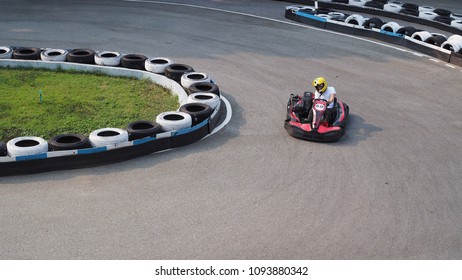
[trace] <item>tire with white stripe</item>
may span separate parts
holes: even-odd
[[[150,72],[152,72],[158,74],[164,74],[165,70],[166,67],[174,63],[174,61],[168,58],[164,57],[152,57],[154,58],[150,58],[145,61],[145,69]]]
[[[7,149],[8,155],[12,157],[17,156],[26,156],[39,154],[48,152],[48,142],[41,137],[29,136],[20,137],[14,138],[7,142]]]
[[[41,60],[44,61],[54,61],[65,62],[67,58],[66,59],[68,51],[63,49],[49,49],[47,50],[42,51],[41,56]]]
[[[214,110],[219,106],[221,101],[220,97],[215,94],[211,93],[207,93],[199,92],[198,93],[194,93],[188,96],[187,103],[203,103],[208,105]]]
[[[159,114],[156,118],[156,124],[157,122],[161,126],[164,131],[173,131],[185,128],[187,128],[191,127],[192,123],[192,119],[191,115],[188,114],[183,112],[173,111],[167,111],[169,112],[164,112]]]
[[[97,52],[95,55],[95,62],[97,65],[108,66],[116,66],[120,65],[120,62],[122,55],[120,52],[106,51],[100,51],[102,52]]]
[[[90,133],[89,138],[92,147],[101,147],[109,145],[114,145],[128,141],[128,135],[127,131],[122,129],[116,128],[101,128]]]
[[[13,54],[13,49],[9,47],[5,46],[1,46],[0,49],[0,59],[11,59]]]
[[[188,89],[192,84],[200,82],[210,82],[210,78],[206,73],[196,72],[190,72],[183,74],[180,81],[182,86],[184,89]]]

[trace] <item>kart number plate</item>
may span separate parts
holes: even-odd
[[[323,104],[315,104],[315,110],[319,111],[323,111],[325,109],[325,105]]]

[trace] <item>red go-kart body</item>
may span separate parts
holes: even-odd
[[[287,106],[287,117],[284,126],[290,135],[297,138],[306,140],[322,142],[333,142],[339,140],[345,133],[345,125],[349,112],[349,108],[346,103],[335,100],[333,110],[328,120],[326,116],[327,101],[322,99],[314,99],[314,93],[306,92],[303,97],[291,95],[290,99]]]

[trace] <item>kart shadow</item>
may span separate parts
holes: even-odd
[[[382,128],[373,125],[368,123],[359,115],[351,114],[347,117],[349,118],[347,122],[345,136],[337,142],[333,143],[334,146],[356,146],[362,141],[364,141],[371,137],[373,134],[383,130]]]

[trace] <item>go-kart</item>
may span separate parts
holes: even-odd
[[[349,112],[349,107],[346,103],[335,100],[331,116],[326,115],[327,105],[327,101],[323,99],[314,99],[314,94],[310,92],[305,92],[303,96],[295,95],[292,94],[287,104],[287,117],[285,121],[284,126],[290,135],[296,138],[313,141],[322,142],[333,142],[339,140],[345,133],[345,128],[346,122]]]

